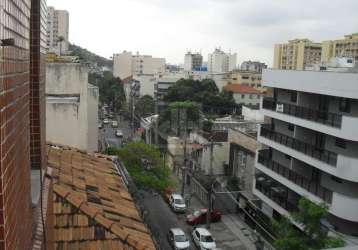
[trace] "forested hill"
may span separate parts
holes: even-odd
[[[71,51],[71,55],[76,56],[77,56],[82,60],[86,62],[97,62],[97,65],[100,66],[106,66],[112,68],[112,60],[102,57],[91,52],[86,49],[76,45],[72,44],[70,44],[69,49]]]

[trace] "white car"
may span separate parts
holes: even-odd
[[[186,206],[185,201],[181,195],[179,194],[171,194],[169,198],[169,203],[172,209],[176,212],[185,212],[186,210]]]
[[[194,244],[201,250],[213,250],[216,248],[216,244],[211,234],[207,229],[203,228],[195,228],[192,233],[192,236]]]
[[[179,228],[173,228],[169,230],[167,237],[170,244],[175,250],[189,250],[190,248],[190,242],[183,230]]]
[[[117,128],[118,126],[118,122],[116,121],[112,121],[112,126],[113,128]]]
[[[118,129],[117,131],[116,129],[115,135],[118,137],[123,137],[123,132],[122,131]]]
[[[103,121],[104,124],[109,124],[109,121],[106,117]]]

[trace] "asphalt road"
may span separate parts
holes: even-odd
[[[110,145],[108,146],[121,147],[124,140],[122,139],[127,140],[130,135],[131,132],[128,121],[124,121],[120,116],[116,116],[115,120],[117,120],[119,125],[118,128],[113,128],[111,123],[114,119],[110,119],[110,123],[108,124],[103,124],[103,128],[101,129],[100,130],[100,137],[103,144],[104,146],[104,142],[108,143]],[[115,136],[115,131],[118,129],[122,130],[124,137],[122,138]]]

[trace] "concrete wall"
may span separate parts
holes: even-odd
[[[70,146],[91,152],[98,150],[98,89],[88,84],[88,69],[80,64],[74,63],[48,63],[46,69],[46,140],[52,142]]]
[[[124,52],[120,54],[115,54],[113,57],[113,75],[122,79],[126,78],[132,75],[132,53],[130,52]]]
[[[244,116],[244,120],[253,121],[264,122],[264,116],[261,112],[260,110],[251,109],[247,107],[243,106],[242,109],[242,115]]]
[[[250,94],[234,93],[233,95],[234,99],[237,104],[241,104],[250,106],[250,105],[254,106],[258,106],[260,103],[260,99],[261,95],[259,94]],[[251,95],[251,99],[250,97]]]

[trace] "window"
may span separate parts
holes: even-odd
[[[340,138],[336,138],[335,145],[338,147],[345,149],[346,147],[346,141],[345,140]]]
[[[260,99],[260,95],[258,93],[257,98],[258,99]]]
[[[290,91],[290,96],[291,94],[290,98],[291,102],[292,102],[296,103],[297,101],[297,92],[295,91]]]
[[[247,76],[242,76],[242,79],[249,79],[249,77]]]
[[[288,130],[290,131],[294,131],[294,125],[292,124],[288,124]]]
[[[349,113],[350,111],[350,100],[346,98],[340,98],[339,103],[339,111]]]
[[[244,99],[245,97],[244,93],[243,95],[242,93],[241,98]]]
[[[253,95],[251,93],[249,96],[249,99],[252,99],[253,97]]]
[[[260,88],[261,86],[261,84],[257,84],[257,87]]]
[[[287,160],[291,160],[291,156],[286,154],[285,153],[285,157]]]

